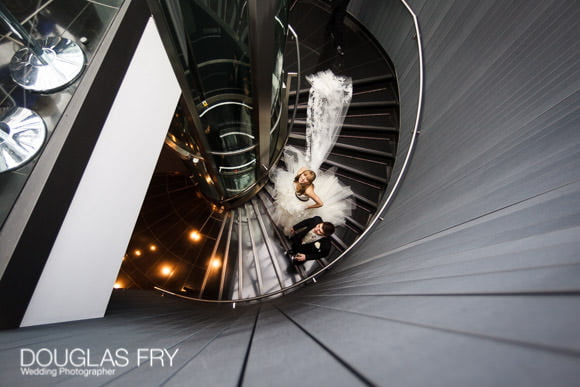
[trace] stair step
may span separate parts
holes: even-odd
[[[356,89],[357,86],[368,85],[368,84],[379,83],[391,82],[395,80],[395,79],[394,75],[390,74],[383,74],[385,75],[380,75],[369,77],[353,80],[353,89]]]
[[[359,87],[364,86],[371,84],[381,84],[393,82],[395,79],[392,74],[386,74],[384,75],[379,75],[365,78],[357,79],[352,81],[353,87],[353,93],[356,93]],[[308,95],[311,88],[307,87],[308,88],[301,88],[298,95]],[[295,90],[289,92],[289,96],[296,96],[296,90]]]
[[[338,142],[334,146],[334,148],[342,149],[360,153],[367,154],[389,159],[395,159],[393,154],[387,152],[374,149],[359,147],[361,146],[356,146]],[[300,140],[306,142],[306,138],[305,135],[296,134],[296,133],[289,134],[289,138]]]
[[[386,175],[386,166],[392,166],[394,163],[394,159],[374,155],[367,153],[360,153],[350,150],[345,150],[335,146],[329,154],[327,158],[346,165],[350,165],[358,169],[363,170],[375,175]],[[287,144],[299,149],[304,149],[304,142],[294,139],[290,139]]]
[[[348,111],[362,109],[376,109],[394,107],[398,106],[398,102],[395,100],[386,100],[382,101],[358,102],[352,102],[349,106]],[[308,108],[306,103],[298,104],[297,111],[304,111]]]
[[[355,201],[359,201],[359,202],[367,204],[373,211],[377,209],[378,207],[378,203],[367,198],[355,192],[353,195],[355,199]]]
[[[347,222],[355,226],[359,231],[359,232],[363,232],[366,228],[365,226],[358,222],[354,219],[352,217],[348,216],[347,218]]]
[[[378,111],[371,109],[367,111],[362,110],[354,112],[349,112],[346,116],[344,122],[345,124],[382,126],[391,127],[397,127],[397,109],[393,107],[394,108],[385,109]],[[297,114],[298,119],[304,119],[304,118]]]
[[[273,221],[268,211],[269,222],[272,228],[277,236],[278,240],[283,244],[284,250],[289,250],[290,246],[287,241],[285,236],[281,230],[277,226]],[[294,267],[299,275],[299,278],[295,278],[290,275],[291,283],[296,282],[307,277],[306,268],[303,265]],[[266,197],[269,196],[262,191],[258,195],[264,205],[268,202],[271,203],[269,198]],[[290,262],[286,262],[287,266],[286,267],[285,273],[288,274],[288,267],[290,266]],[[281,252],[285,261],[287,257]]]
[[[386,184],[388,180],[386,176],[370,173],[359,168],[353,167],[345,163],[338,160],[339,158],[344,157],[348,158],[353,156],[338,154],[331,152],[330,156],[323,162],[322,166],[333,167],[338,167],[337,175],[341,175],[341,170],[365,179],[356,181],[372,186],[377,189],[381,189]],[[296,145],[294,146],[304,152],[305,146]],[[360,160],[358,161],[363,163],[367,162],[371,162],[374,160]],[[371,180],[380,185],[372,184],[367,180]],[[370,169],[371,165],[366,164],[365,169]],[[351,162],[348,164],[352,164],[352,160]]]
[[[332,243],[333,241],[335,245],[337,245],[340,251],[341,252],[347,249],[349,247],[343,241],[334,234],[330,237],[332,238]]]
[[[271,251],[265,243],[270,238],[268,234],[264,234],[264,230],[259,223],[260,216],[256,211],[257,209],[251,201],[244,205],[248,219],[248,234],[244,234],[250,238],[244,238],[245,242],[246,250],[245,256],[253,259],[247,266],[252,274],[259,271],[262,283],[258,289],[254,288],[246,289],[246,293],[253,293],[257,295],[264,294],[281,289],[281,278],[278,278],[280,274],[275,266],[271,261]]]
[[[277,257],[277,252],[269,235],[261,212],[259,210],[257,201],[252,200],[251,204],[257,217],[258,223],[262,233],[264,237],[265,244],[269,254],[270,261],[274,268],[280,287],[281,288],[285,288],[285,282],[283,279],[283,274],[278,262]]]
[[[392,83],[388,82],[389,83],[372,83],[359,86],[353,90],[352,103],[364,102],[381,101],[398,101],[396,86]]]
[[[264,290],[264,284],[260,262],[254,234],[255,227],[252,220],[252,214],[248,208],[249,204],[247,202],[243,207],[237,208],[242,215],[241,233],[238,237],[241,245],[242,267],[237,268],[247,275],[247,281],[240,283],[239,279],[235,286],[242,288],[237,291],[242,294],[242,298],[248,298],[263,294]]]
[[[376,182],[386,185],[387,181],[386,177],[379,176],[373,175],[364,171],[330,160],[326,160],[323,164],[328,164],[326,165],[334,166],[342,170],[350,172],[358,176],[367,178]]]
[[[351,129],[362,130],[372,132],[383,132],[396,134],[399,131],[395,127],[389,126],[368,125],[362,124],[347,123],[345,122],[342,126],[342,130],[347,129]],[[305,127],[307,123],[306,120],[294,120],[294,126]]]

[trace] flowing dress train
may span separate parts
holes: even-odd
[[[275,222],[288,234],[291,227],[300,221],[315,216],[319,216],[325,221],[331,222],[336,226],[344,225],[346,218],[351,212],[354,205],[351,199],[352,191],[349,187],[339,182],[335,174],[335,167],[324,171],[320,167],[331,151],[340,132],[344,118],[352,97],[352,82],[350,78],[335,75],[329,69],[306,77],[311,85],[307,110],[306,143],[305,151],[289,146],[285,148],[282,159],[286,168],[278,167],[272,172],[271,177],[275,187],[274,197],[275,201],[273,216]],[[317,176],[313,183],[315,192],[323,202],[323,207],[311,209],[306,208],[314,203],[313,199],[304,202],[297,197],[293,180],[301,167],[305,167],[315,172]]]

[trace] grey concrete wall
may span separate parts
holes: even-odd
[[[578,117],[577,113],[579,84],[577,36],[580,29],[574,19],[578,14],[578,3],[573,1],[470,2],[445,0],[428,2],[416,1],[410,3],[418,14],[423,35],[426,73],[425,102],[419,144],[408,175],[394,205],[389,210],[382,228],[389,228],[384,244],[394,248],[476,218],[578,180]],[[353,12],[360,5],[358,17],[381,41],[390,40],[392,35],[381,35],[387,19],[374,10],[374,1],[352,1]],[[398,73],[409,73],[411,68],[397,68]]]
[[[419,17],[424,46],[426,79],[422,131],[410,168],[395,201],[371,236],[317,285],[280,308],[355,369],[377,383],[387,385],[572,385],[580,382],[580,337],[573,326],[580,316],[580,180],[579,53],[578,46],[580,6],[576,1],[449,1],[411,1]],[[388,33],[390,17],[375,10],[388,7],[381,1],[351,1],[351,9],[386,48],[401,37]],[[398,74],[411,74],[412,60],[407,68],[397,68]],[[397,64],[396,52],[389,52]]]

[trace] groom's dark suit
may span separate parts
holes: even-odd
[[[313,260],[323,258],[329,254],[331,247],[331,238],[324,236],[317,240],[311,243],[302,244],[302,240],[310,230],[323,221],[321,217],[315,215],[315,217],[304,220],[293,226],[295,233],[291,238],[292,248],[292,253],[295,254],[300,253],[304,254],[307,260]],[[300,263],[299,261],[295,261],[296,263]]]

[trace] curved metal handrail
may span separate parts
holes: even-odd
[[[235,131],[231,131],[233,132],[228,132],[220,135],[219,137],[222,138],[232,135],[239,135],[248,137],[252,139],[256,139],[254,138],[256,137],[251,134],[245,132]]]
[[[419,87],[417,108],[415,121],[413,129],[411,133],[411,140],[409,147],[399,174],[393,185],[391,190],[380,209],[375,215],[368,225],[363,233],[344,251],[335,259],[326,266],[311,276],[316,276],[331,267],[361,241],[370,231],[379,219],[382,220],[381,216],[393,199],[406,172],[409,161],[414,149],[419,126],[423,100],[424,72],[422,41],[418,20],[416,15],[405,0],[400,0],[407,9],[413,19],[415,29],[419,64]]]
[[[250,67],[250,64],[246,62],[240,61],[242,60],[228,59],[212,59],[214,60],[209,60],[201,63],[196,66],[199,68],[210,66],[216,64],[230,63],[234,65],[239,65],[247,67]]]
[[[254,164],[256,163],[256,159],[253,159],[248,162],[240,165],[234,166],[221,166],[219,167],[219,171],[222,172],[222,170],[232,170],[241,169],[246,167],[252,164]]]
[[[210,151],[209,153],[213,155],[222,156],[229,156],[241,154],[248,152],[252,150],[256,149],[257,145],[255,144],[248,147],[236,150],[230,151]]]
[[[300,286],[312,280],[316,281],[316,277],[331,267],[340,260],[358,244],[370,231],[379,219],[382,220],[381,216],[393,199],[406,172],[410,158],[413,152],[419,125],[423,99],[424,77],[424,70],[422,42],[417,16],[405,0],[400,0],[407,9],[413,19],[416,36],[419,65],[419,90],[416,117],[411,137],[411,141],[400,172],[390,192],[382,206],[372,219],[363,233],[345,250],[331,262],[319,270],[305,278],[287,287],[258,296],[249,298],[225,300],[216,300],[196,298],[178,294],[158,287],[153,288],[161,292],[194,301],[213,303],[230,303],[234,305],[237,303],[243,303],[262,300],[295,290]]]
[[[226,105],[237,105],[245,107],[251,110],[253,107],[242,102],[234,101],[224,101],[226,102],[221,102],[214,105],[212,105],[205,110],[200,114],[199,113],[199,117],[203,117],[206,113],[214,109],[215,108]]]

